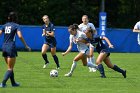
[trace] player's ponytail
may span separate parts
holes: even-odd
[[[78,24],[73,23],[75,24],[73,24],[74,28],[75,29],[77,29],[75,30],[79,29]]]
[[[8,21],[13,22],[17,22],[17,13],[15,12],[10,12],[8,16]]]

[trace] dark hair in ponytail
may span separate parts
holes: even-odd
[[[75,30],[79,29],[78,24],[72,24],[74,25],[70,25],[68,28],[68,29]]]
[[[17,22],[17,13],[15,12],[10,12],[8,16],[8,21],[13,22]]]

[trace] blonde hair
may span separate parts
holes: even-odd
[[[43,19],[45,17],[49,18],[49,16],[47,15],[45,15],[41,18]]]

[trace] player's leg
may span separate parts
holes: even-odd
[[[77,65],[77,60],[78,62],[81,58],[82,60],[82,58],[84,54],[85,53],[81,53],[81,52],[74,58],[73,63],[71,66],[71,69],[69,73],[68,73],[64,75],[68,77],[72,76],[73,72],[75,69]],[[85,60],[86,60],[86,59],[85,58]]]
[[[111,62],[109,57],[106,57],[104,61],[107,66],[112,69],[120,73],[122,73],[123,77],[126,78],[126,70],[124,70],[120,68],[116,65],[113,65]]]
[[[45,63],[43,67],[44,68],[46,68],[49,63],[46,52],[47,52],[47,51],[49,47],[47,44],[43,44],[42,49],[41,53],[42,51],[42,58],[44,59]]]
[[[5,87],[6,85],[6,83],[9,78],[11,79],[11,82],[12,86],[18,86],[20,85],[16,83],[14,78],[14,74],[13,70],[15,63],[16,58],[8,58],[10,57],[6,58],[5,56],[5,60],[8,66],[7,72],[6,72],[3,80],[1,84],[3,86],[0,86],[1,87]]]
[[[106,58],[107,54],[103,52],[101,52],[98,56],[96,60],[96,64],[98,65],[98,69],[100,72],[102,78],[106,78],[103,65],[102,66],[102,61]]]
[[[52,47],[54,48],[51,48],[51,53],[55,62],[57,66],[57,69],[61,68],[60,67],[58,58],[56,54],[56,47]]]
[[[91,62],[95,67],[96,65],[94,59],[94,54],[93,56],[94,50],[94,45],[93,47],[90,43],[90,47],[89,56],[87,59],[87,62]],[[89,72],[96,72],[96,68],[92,67],[94,68],[89,67]]]

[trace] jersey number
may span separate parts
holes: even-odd
[[[11,26],[6,26],[5,29],[5,34],[7,34],[11,33]]]

